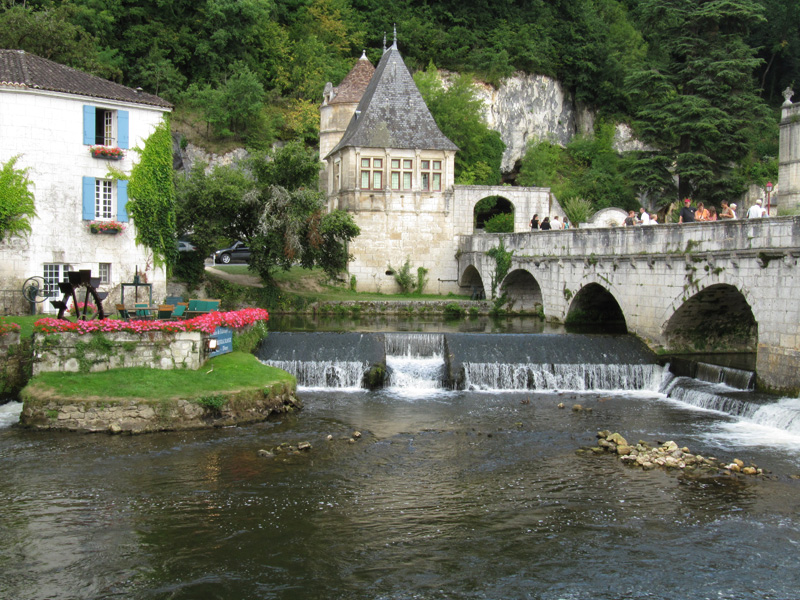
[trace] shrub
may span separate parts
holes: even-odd
[[[484,223],[484,231],[488,233],[513,233],[514,229],[514,215],[511,213],[496,214]]]

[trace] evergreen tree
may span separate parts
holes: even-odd
[[[636,71],[628,77],[627,83],[636,111],[636,126],[639,136],[656,149],[640,153],[634,161],[632,173],[640,190],[655,196],[665,203],[685,196],[716,203],[742,191],[730,175],[735,164],[747,155],[753,130],[765,126],[768,112],[755,87],[754,72],[761,62],[746,42],[749,29],[763,21],[760,4],[752,0],[643,0],[638,8],[645,36],[650,45],[651,69]]]

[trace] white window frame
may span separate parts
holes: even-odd
[[[95,220],[100,221],[109,221],[114,220],[116,211],[116,187],[113,180],[103,179],[98,179],[95,179],[95,191],[94,206]]]
[[[98,263],[98,274],[101,281],[101,285],[111,285],[112,263]]]
[[[95,121],[95,145],[113,147],[117,145],[117,111],[105,108],[97,107]]]

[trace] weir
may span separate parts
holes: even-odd
[[[309,387],[367,387],[368,374],[380,368],[386,372],[382,386],[393,388],[532,390],[570,389],[575,390],[644,389],[657,390],[664,370],[656,363],[655,356],[641,341],[632,336],[435,333],[373,333],[351,334],[323,333],[271,333],[261,344],[258,355],[263,362],[286,370],[297,377],[299,385]]]

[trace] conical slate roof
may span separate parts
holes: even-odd
[[[328,103],[330,104],[347,103],[356,103],[360,101],[375,71],[375,67],[371,63],[364,52],[356,64],[338,86],[333,91],[333,96]]]
[[[28,53],[22,50],[0,49],[0,86],[12,86],[21,88],[38,89],[156,106],[166,108],[173,107],[170,103],[154,95],[145,93]]]
[[[384,53],[347,129],[342,138],[329,155],[343,148],[352,146],[378,148],[447,150],[458,150],[457,146],[440,132],[395,44]]]

